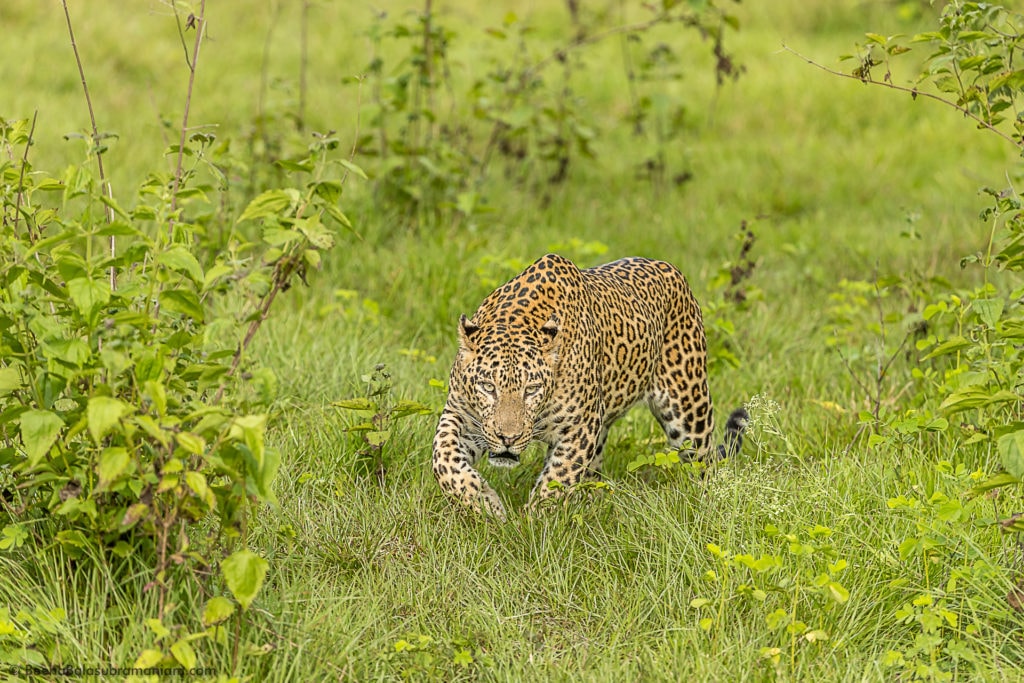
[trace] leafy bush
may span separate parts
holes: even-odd
[[[74,561],[103,564],[140,557],[153,568],[145,590],[155,589],[158,599],[152,623],[158,641],[171,634],[164,622],[171,586],[196,579],[218,594],[225,587],[235,601],[216,594],[206,602],[199,631],[178,636],[169,649],[149,649],[140,654],[138,666],[179,665],[191,669],[197,659],[191,643],[198,638],[225,639],[219,624],[254,601],[267,572],[267,562],[246,548],[247,523],[256,506],[276,503],[272,486],[281,455],[264,442],[278,383],[271,370],[254,366],[246,357],[247,349],[278,295],[320,263],[320,254],[334,245],[334,227],[350,225],[338,205],[344,175],[362,172],[347,159],[336,164],[328,158],[338,141],[329,135],[316,135],[312,144],[288,163],[297,186],[263,191],[230,221],[227,238],[209,233],[202,221],[211,206],[237,206],[227,186],[203,186],[195,169],[183,169],[182,158],[201,159],[214,136],[199,133],[169,151],[179,159],[176,175],[155,174],[139,189],[137,205],[127,210],[114,198],[102,175],[96,178],[85,164],[102,160],[103,149],[94,125],[86,160],[55,175],[34,169],[29,159],[35,121],[0,119],[0,283],[0,550],[27,558],[53,545]],[[0,651],[0,661],[37,665],[41,652],[25,649],[17,628]],[[194,78],[203,21],[191,16],[198,35],[190,66]],[[38,615],[15,618],[15,623],[47,625]],[[49,647],[46,662],[60,664],[60,654]],[[176,617],[188,624],[200,621],[199,614]],[[261,226],[259,239],[246,236],[253,225]]]
[[[589,25],[575,8],[573,34],[552,48],[542,45],[536,30],[510,11],[500,25],[485,29],[490,46],[485,75],[470,73],[468,88],[452,75],[451,52],[459,36],[444,27],[430,0],[421,9],[394,20],[382,11],[368,34],[373,50],[364,77],[350,80],[369,87],[368,119],[370,128],[359,138],[360,155],[379,159],[373,173],[380,202],[399,207],[414,223],[431,223],[450,217],[464,222],[487,210],[485,182],[495,161],[506,158],[505,177],[537,187],[562,184],[576,160],[594,158],[599,129],[573,90],[573,74],[582,68],[576,53],[617,35],[624,38],[623,65],[632,104],[626,119],[638,136],[653,128],[659,152],[644,162],[641,171],[655,177],[665,176],[664,144],[681,133],[684,109],[664,94],[664,82],[679,79],[678,58],[670,43],[662,41],[643,52],[635,65],[644,37],[660,26],[682,26],[710,41],[719,85],[742,71],[725,49],[725,35],[739,27],[738,19],[715,2],[670,0],[641,5],[645,20],[608,26],[600,13]],[[677,174],[677,183],[685,182],[690,176],[685,172]]]

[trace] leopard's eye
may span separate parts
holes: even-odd
[[[531,397],[537,395],[543,388],[541,384],[532,384],[525,387],[525,397]]]
[[[486,381],[482,381],[477,384],[479,390],[486,394],[494,394],[495,390],[495,386],[492,382]]]

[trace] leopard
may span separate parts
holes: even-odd
[[[665,433],[671,449],[680,449],[688,459],[708,460],[733,456],[739,451],[749,416],[743,406],[733,411],[726,422],[723,444],[713,445],[714,415],[708,384],[707,346],[701,309],[683,274],[668,262],[633,256],[583,270],[565,257],[550,252],[487,296],[470,318],[461,315],[458,322],[458,348],[450,373],[448,393],[433,440],[432,471],[443,492],[472,510],[504,520],[507,514],[500,496],[474,466],[485,452],[491,465],[514,468],[531,442],[547,444],[543,467],[530,494],[529,510],[587,480],[599,479],[609,427],[636,404],[644,401]]]

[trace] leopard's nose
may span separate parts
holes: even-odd
[[[510,447],[516,442],[517,438],[515,435],[510,435],[498,433],[497,435],[502,444],[507,447]]]

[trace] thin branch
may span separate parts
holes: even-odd
[[[353,143],[349,155],[349,161],[354,162],[358,148],[361,120],[361,100],[362,88],[365,77],[360,77],[358,81],[357,94],[357,100],[355,108],[356,116],[356,120],[355,131],[353,139]],[[350,170],[346,168],[340,182],[344,184],[348,177]]]
[[[16,196],[15,213],[12,228],[16,231],[20,215],[20,209],[24,191],[24,178],[27,165],[30,147],[32,146],[38,113],[38,108],[34,113],[31,126],[23,155],[19,176],[18,189]],[[27,228],[30,241],[34,242],[38,237],[34,232],[31,222],[27,220]]]
[[[564,59],[568,52],[583,46],[601,41],[610,36],[643,32],[659,24],[672,20],[671,16],[663,12],[646,21],[633,24],[616,26],[595,34],[578,35],[564,47],[558,48],[551,53],[523,71],[521,75],[521,83],[525,83],[528,78],[545,68],[552,61]],[[692,26],[695,22],[692,18],[685,17],[679,20]]]
[[[102,151],[100,147],[100,138],[85,74],[73,30],[67,0],[61,0],[65,15],[67,28],[83,88],[90,120],[94,150],[96,154],[101,189],[112,202],[113,198],[112,188],[106,177],[103,164]],[[112,291],[116,289],[116,270],[112,264],[109,270],[109,282]],[[110,256],[112,260],[116,255],[116,237],[111,234],[109,242]],[[114,213],[111,205],[105,205],[105,212],[108,224],[114,222]]]
[[[271,307],[277,295],[286,288],[301,259],[301,254],[297,252],[290,255],[286,255],[278,261],[273,272],[271,289],[260,303],[258,309],[258,314],[253,316],[245,336],[233,355],[232,363],[228,371],[224,376],[212,402],[215,405],[220,403],[227,385],[227,381],[234,376],[241,362],[244,353],[248,348],[262,324],[267,319]],[[303,208],[301,206],[296,215],[301,216]]]
[[[300,68],[299,99],[297,121],[297,128],[300,132],[304,131],[305,125],[305,118],[307,91],[308,53],[308,34],[309,12],[311,4],[310,0],[303,0],[301,17],[300,40]]]
[[[191,61],[186,58],[190,73],[181,129],[178,150],[176,168],[173,181],[171,203],[171,215],[169,221],[168,234],[169,238],[173,238],[173,230],[177,205],[178,193],[181,183],[183,168],[183,160],[190,110],[202,36],[205,30],[205,0],[201,0],[199,15],[190,14],[185,28],[193,27],[196,32]],[[175,6],[175,12],[177,17],[177,10]]]
[[[921,97],[937,101],[959,112],[964,116],[973,120],[981,127],[991,131],[1019,149],[1022,143],[999,129],[962,106],[952,101],[935,94],[926,92],[913,88],[898,85],[885,81],[878,81],[868,78],[842,72],[820,64],[783,44],[782,49],[805,61],[809,64],[832,75],[861,82],[865,84],[876,85],[909,94],[914,98]]]

